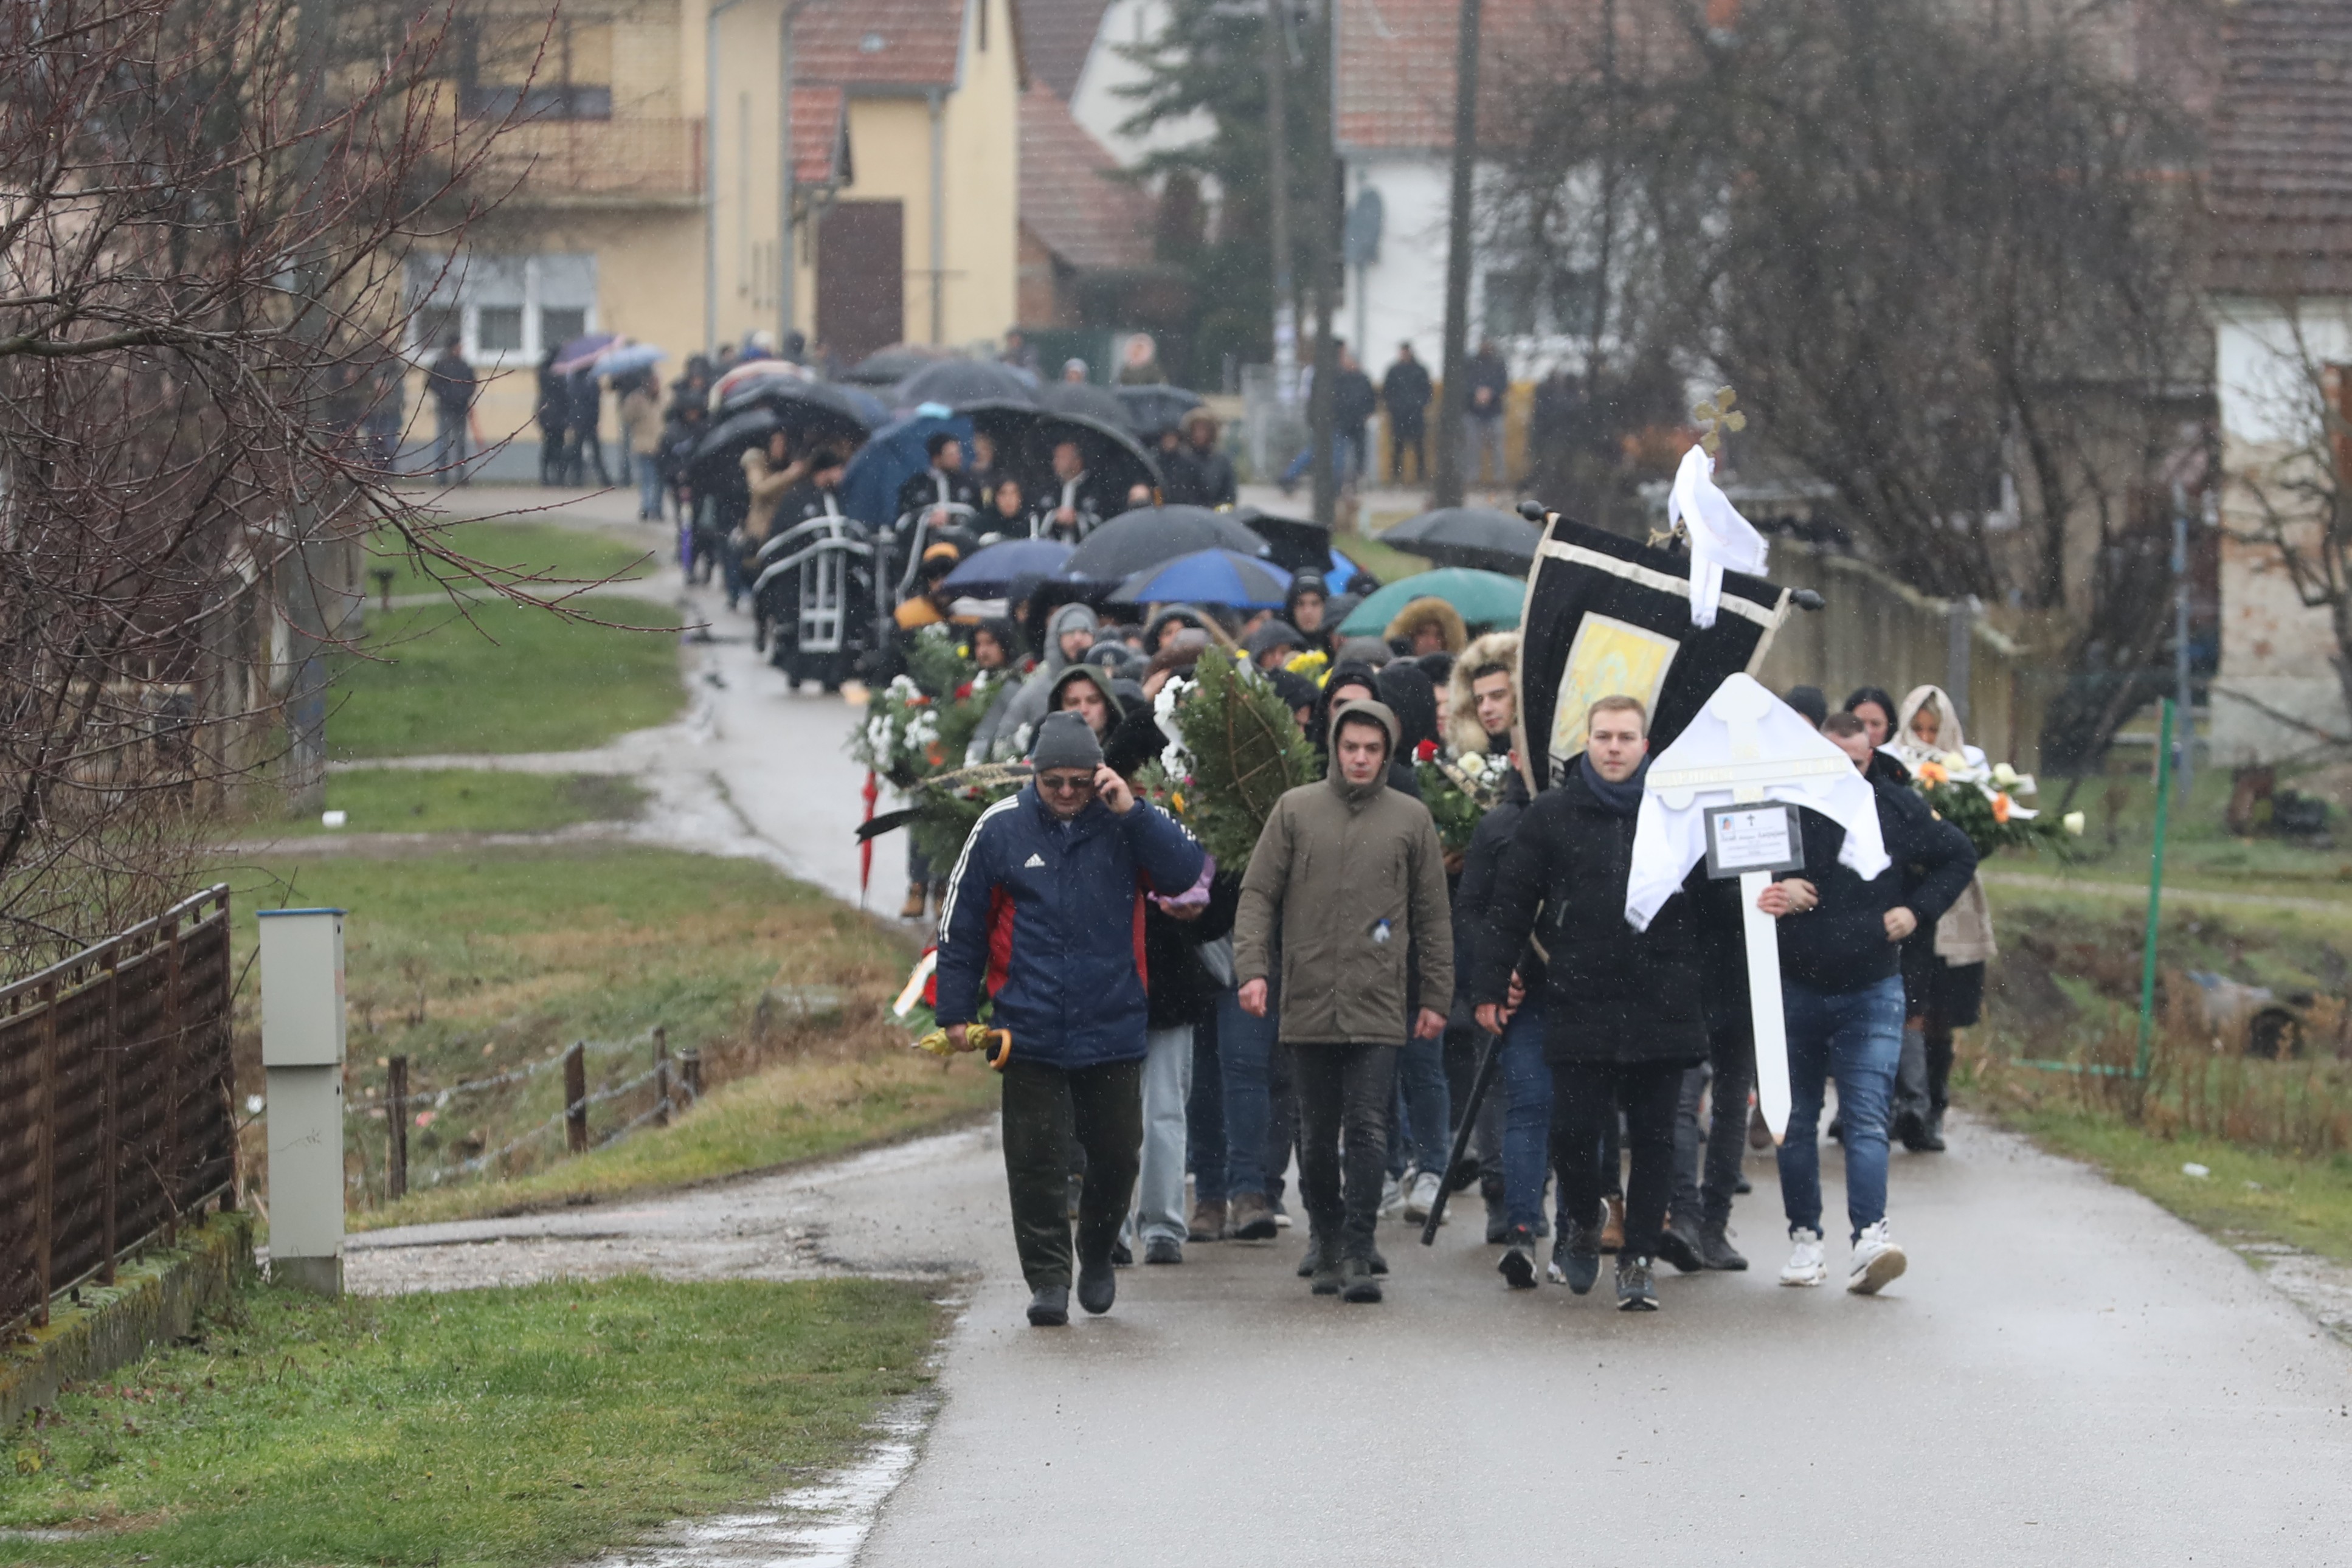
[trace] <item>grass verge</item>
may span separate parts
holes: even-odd
[[[583,608],[611,625],[591,624],[545,610],[497,602],[474,605],[465,615],[444,604],[371,613],[362,656],[355,652],[335,659],[333,706],[328,727],[331,756],[341,759],[454,753],[511,753],[583,749],[673,718],[684,704],[677,658],[674,608],[622,596],[597,596]]]
[[[607,533],[547,522],[478,520],[451,524],[437,538],[454,550],[496,570],[492,576],[505,581],[509,574],[535,576],[541,580],[531,591],[546,596],[566,591],[552,584],[601,582],[610,579],[633,580],[646,575],[659,563],[650,549]],[[388,591],[396,596],[441,591],[450,587],[479,591],[471,580],[457,578],[450,568],[407,553],[397,535],[380,535],[371,542],[365,585],[373,600],[381,590],[375,572],[387,570],[394,573]]]
[[[902,936],[762,864],[631,846],[575,844],[375,859],[349,857],[247,866],[229,873],[242,908],[295,903],[344,907],[350,1024],[347,1144],[353,1225],[488,1212],[579,1193],[617,1194],[807,1158],[926,1130],[984,1107],[992,1089],[962,1064],[945,1076],[884,1013],[913,958]],[[611,1046],[588,1057],[592,1092],[645,1072],[656,1024],[673,1051],[699,1051],[710,1094],[691,1116],[574,1161],[561,1161],[562,1074],[547,1064],[573,1040]],[[417,1195],[392,1216],[376,1216],[388,1144],[384,1101],[387,1061],[408,1057],[413,1103],[408,1151]],[[602,1140],[648,1109],[649,1083],[590,1110],[591,1139]],[[433,1186],[426,1176],[499,1149],[528,1132],[533,1135],[483,1174],[517,1179]],[[240,994],[239,1083],[260,1083],[255,986]],[[446,1087],[534,1069],[498,1089],[438,1098]],[[720,1084],[766,1072],[765,1088],[721,1091]],[[249,952],[254,923],[239,920],[237,962]]]
[[[642,807],[646,794],[635,782],[620,777],[592,774],[531,774],[467,769],[362,768],[329,775],[325,806],[347,813],[345,827],[327,830],[315,815],[249,824],[274,833],[308,836],[345,832],[546,832],[583,822],[633,818]]]
[[[566,1562],[686,1517],[759,1498],[850,1458],[881,1405],[926,1383],[925,1355],[943,1326],[941,1312],[915,1287],[883,1281],[672,1283],[633,1279],[332,1302],[255,1286],[192,1344],[148,1357],[110,1384],[69,1391],[53,1412],[11,1434],[16,1463],[0,1475],[0,1524],[72,1531],[65,1540],[0,1539],[0,1563],[82,1564],[412,1563],[508,1568]]]

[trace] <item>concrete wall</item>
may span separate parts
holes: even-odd
[[[2337,649],[2326,611],[2304,605],[2275,549],[2234,537],[2263,524],[2270,506],[2286,507],[2279,488],[2266,483],[2281,464],[2316,441],[2316,413],[2308,367],[2352,361],[2352,300],[2309,300],[2294,315],[2267,301],[2223,300],[2216,303],[2216,388],[2223,436],[2221,666],[2212,686],[2209,754],[2217,765],[2242,766],[2294,759],[2325,745],[2321,736],[2352,734],[2352,720],[2331,662]]]

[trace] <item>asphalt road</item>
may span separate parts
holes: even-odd
[[[1659,1314],[1621,1317],[1601,1297],[1504,1291],[1470,1212],[1426,1252],[1399,1225],[1383,1227],[1391,1300],[1374,1307],[1313,1299],[1291,1272],[1302,1239],[1192,1247],[1184,1266],[1124,1270],[1115,1312],[1058,1332],[1026,1327],[992,1134],[961,1134],[809,1171],[614,1208],[355,1238],[350,1274],[359,1289],[398,1290],[636,1268],[687,1277],[875,1271],[959,1278],[969,1306],[945,1353],[940,1414],[857,1559],[878,1568],[1033,1564],[1046,1558],[1132,1568],[1342,1562],[1395,1567],[1587,1559],[1603,1563],[2330,1563],[2352,1561],[2352,1355],[2231,1252],[2094,1173],[1961,1118],[1945,1156],[1895,1156],[1890,1213],[1913,1267],[1882,1299],[1777,1287],[1781,1227],[1769,1160],[1750,1160],[1756,1189],[1733,1221],[1756,1272],[1664,1278]],[[789,695],[741,643],[709,648],[704,707],[656,764],[710,813],[697,831],[749,833],[762,852],[836,891],[855,894],[856,772],[837,749],[855,712],[836,699]],[[896,904],[902,849],[877,853],[877,901]],[[1824,1174],[1832,1207],[1843,1202],[1834,1156]]]

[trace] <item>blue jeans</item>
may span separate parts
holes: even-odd
[[[1507,1224],[1533,1230],[1542,1216],[1543,1198],[1549,1168],[1549,1127],[1553,1081],[1543,1053],[1544,1027],[1542,1009],[1531,1001],[1514,1014],[1501,1040],[1498,1067],[1505,1105],[1501,1153]]]
[[[1411,1039],[1402,1049],[1398,1058],[1396,1135],[1391,1137],[1390,1174],[1400,1176],[1409,1166],[1446,1176],[1452,1134],[1450,1088],[1444,1072],[1443,1039]]]
[[[651,455],[639,455],[633,457],[640,491],[640,507],[641,520],[660,520],[664,512],[664,487],[658,464]]]
[[[1193,1030],[1190,1025],[1149,1030],[1141,1087],[1142,1137],[1136,1188],[1136,1228],[1145,1243],[1163,1239],[1181,1244],[1189,1233],[1184,1204],[1187,1112],[1192,1080]]]
[[[1901,1048],[1906,1007],[1900,976],[1890,976],[1853,992],[1822,993],[1784,977],[1783,989],[1792,1103],[1789,1126],[1777,1160],[1790,1228],[1821,1231],[1822,1201],[1816,1131],[1823,1103],[1823,1079],[1835,1077],[1843,1122],[1848,1215],[1854,1235],[1885,1218],[1888,1159],[1888,1113]]]
[[[1216,1018],[1213,1017],[1194,1029],[1192,1090],[1188,1110],[1189,1163],[1193,1177],[1196,1202],[1222,1204],[1227,1201],[1228,1161],[1225,1097]]]
[[[1271,1007],[1265,1018],[1253,1017],[1240,1008],[1237,989],[1227,989],[1220,995],[1216,1022],[1220,1065],[1223,1082],[1226,1154],[1226,1195],[1231,1200],[1247,1194],[1270,1197],[1270,1176],[1278,1182],[1285,1171],[1265,1169],[1273,1121],[1272,1066],[1278,1041],[1278,1017]]]

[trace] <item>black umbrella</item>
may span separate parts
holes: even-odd
[[[1129,428],[1127,410],[1118,396],[1107,388],[1081,382],[1055,382],[1043,386],[1036,394],[1037,404],[1051,413],[1068,415],[1124,430]]]
[[[908,345],[900,345],[877,350],[839,375],[839,380],[875,388],[895,386],[920,369],[941,361],[943,355],[937,350]]]
[[[1122,514],[1100,525],[1077,546],[1059,575],[1064,580],[1115,587],[1134,573],[1198,550],[1228,549],[1260,559],[1267,554],[1266,541],[1231,517],[1203,507],[1181,505],[1138,509]]]
[[[1035,378],[1014,366],[999,362],[955,360],[929,362],[898,384],[893,398],[898,406],[910,408],[930,402],[956,410],[980,402],[1033,407],[1037,400]]]
[[[1202,406],[1203,401],[1198,394],[1184,389],[1162,384],[1118,386],[1113,392],[1123,410],[1129,428],[1140,439],[1150,443],[1166,432],[1179,427],[1184,416],[1193,409]]]
[[[764,444],[782,424],[774,408],[762,404],[739,410],[714,423],[697,444],[688,459],[687,474],[694,491],[741,499],[745,486],[740,461],[743,451]]]
[[[1441,566],[1460,566],[1523,577],[1534,560],[1542,538],[1542,529],[1517,516],[1492,508],[1460,507],[1435,509],[1409,519],[1381,536],[1383,543],[1425,558]]]
[[[1009,466],[1028,494],[1041,494],[1052,482],[1052,453],[1063,440],[1076,442],[1086,468],[1099,480],[1103,493],[1120,500],[1139,483],[1157,493],[1161,482],[1156,463],[1121,423],[1098,421],[1083,413],[1052,413],[1026,403],[991,400],[964,405],[959,412],[970,415],[975,430],[989,436],[998,446],[1000,466]]]
[[[777,376],[751,382],[723,401],[719,412],[723,419],[751,409],[768,409],[776,418],[772,429],[781,428],[792,435],[796,446],[825,442],[854,450],[870,435],[882,411],[870,395],[858,389]]]
[[[1264,538],[1269,545],[1268,558],[1290,571],[1307,570],[1324,573],[1330,567],[1331,530],[1311,521],[1265,514],[1254,506],[1235,507],[1230,516]]]

